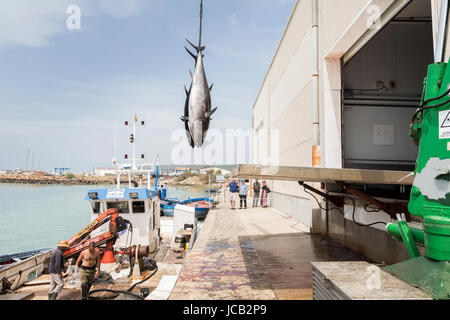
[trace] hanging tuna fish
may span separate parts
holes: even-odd
[[[188,91],[185,86],[186,98],[184,113],[181,119],[184,123],[189,144],[193,148],[196,146],[201,147],[204,143],[212,115],[217,109],[211,110],[211,99],[210,92],[212,89],[212,84],[209,88],[203,64],[203,52],[206,47],[201,45],[202,32],[203,0],[201,0],[200,7],[200,25],[199,42],[198,47],[186,39],[187,42],[196,50],[196,54],[192,53],[189,49],[185,47],[187,51],[195,60],[195,70],[193,74],[191,73],[192,82]]]

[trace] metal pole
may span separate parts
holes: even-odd
[[[117,121],[115,122],[114,133],[114,139],[113,154],[113,158],[112,162],[113,164],[113,168],[115,171],[116,167],[117,159],[116,161],[117,145]]]
[[[137,170],[136,163],[136,120],[133,125],[133,134],[134,138],[133,145],[133,164],[132,168],[133,170]]]
[[[312,167],[321,167],[320,152],[319,129],[320,124],[319,117],[319,61],[318,32],[318,0],[312,0],[312,42],[313,70],[312,78],[313,90],[313,119],[312,127],[313,131],[312,154]]]
[[[129,187],[131,190],[131,171],[128,171],[128,181]]]
[[[435,55],[435,63],[439,63],[443,62],[444,53],[445,49],[445,41],[447,28],[448,14],[448,0],[442,0],[441,3],[438,32],[436,48]]]
[[[159,169],[159,163],[157,163],[156,168],[155,184],[155,191],[159,190],[158,189],[157,185],[158,181]]]

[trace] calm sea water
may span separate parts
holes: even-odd
[[[19,184],[0,184],[0,255],[43,248],[52,248],[61,240],[68,240],[90,222],[89,210],[89,202],[83,199],[89,189],[101,188],[104,186],[72,186],[58,185],[50,186]],[[202,197],[206,195],[204,188],[180,188],[168,187],[168,197],[175,197],[181,199],[185,199],[189,197]]]

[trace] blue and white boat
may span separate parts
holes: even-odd
[[[204,197],[202,198],[189,198],[183,201],[174,201],[166,204],[162,206],[163,210],[165,216],[174,216],[174,209],[177,204],[185,205],[188,206],[195,207],[195,215],[197,219],[201,219],[206,218],[207,214],[213,205],[214,201],[215,200]]]
[[[164,216],[174,216],[174,207],[181,202],[181,201],[176,198],[164,198],[166,199],[161,199],[161,203],[160,205],[161,207],[161,211]]]
[[[131,240],[131,245],[149,246],[150,253],[156,251],[159,247],[160,223],[160,215],[159,192],[145,188],[140,187],[130,188],[121,188],[120,185],[116,188],[93,189],[88,191],[85,197],[90,203],[90,209],[91,221],[95,220],[98,216],[107,210],[112,209],[117,209],[120,216],[129,221],[133,227],[133,236]],[[130,245],[126,243],[126,237],[120,237],[116,242],[116,246],[120,247]]]

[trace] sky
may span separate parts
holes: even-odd
[[[122,161],[124,154],[132,154],[129,140],[130,128],[123,126],[126,120],[132,122],[135,114],[146,125],[137,129],[137,154],[144,154],[149,163],[158,153],[161,164],[172,164],[174,145],[187,144],[187,139],[174,141],[174,132],[185,128],[179,117],[183,114],[185,98],[184,85],[189,86],[190,81],[189,70],[194,68],[194,60],[184,50],[185,38],[198,43],[199,15],[199,0],[1,0],[0,8],[0,169],[24,168],[51,171],[56,167],[68,167],[73,172],[92,171],[93,166],[110,167],[114,148],[114,129],[117,123],[117,160]],[[208,81],[215,84],[212,91],[212,107],[218,107],[210,126],[212,130],[249,129],[252,125],[252,107],[295,4],[295,0],[204,0],[203,42],[206,46],[204,61]],[[67,10],[74,4],[80,9],[80,20],[73,20],[75,11]],[[79,22],[79,28],[67,28],[74,22]]]

